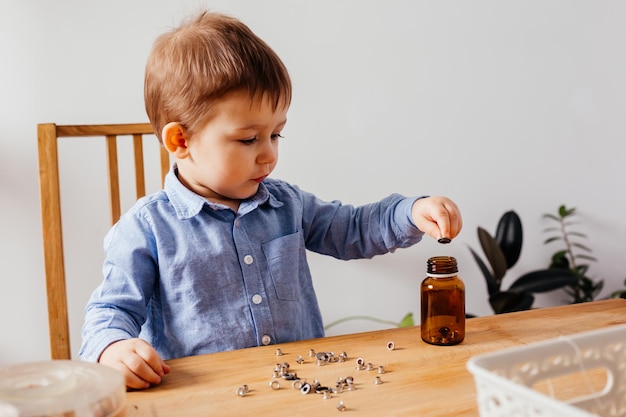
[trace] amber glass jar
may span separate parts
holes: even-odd
[[[421,282],[421,339],[429,344],[440,345],[454,345],[463,341],[465,336],[465,293],[464,284],[458,276],[457,262],[455,258],[446,256],[431,257],[427,263],[427,277]]]

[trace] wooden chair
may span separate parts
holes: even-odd
[[[53,123],[38,124],[38,146],[43,238],[47,295],[51,359],[71,359],[70,339],[63,246],[60,187],[59,180],[58,142],[60,138],[80,137],[87,138],[99,138],[106,141],[111,225],[115,223],[121,215],[121,211],[117,141],[125,138],[133,140],[136,198],[146,195],[143,150],[143,135],[153,135],[153,129],[149,123],[131,124],[87,125],[57,125]],[[161,185],[169,168],[169,156],[165,148],[160,147],[160,159]]]

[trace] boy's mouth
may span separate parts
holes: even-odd
[[[260,183],[268,176],[264,176],[260,177],[254,179],[252,180],[258,183]]]

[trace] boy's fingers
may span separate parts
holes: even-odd
[[[445,239],[441,242],[446,242],[456,237],[459,233],[462,226],[462,222],[460,212],[455,203],[446,197],[429,197],[429,198],[417,200],[415,204],[417,209],[414,213],[414,217],[418,228],[436,240]]]
[[[161,358],[153,347],[147,343],[143,343],[138,345],[135,350],[139,358],[142,359],[143,364],[139,364],[141,371],[140,376],[152,383],[160,383],[162,376],[169,372],[169,367]]]

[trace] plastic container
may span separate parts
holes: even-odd
[[[549,340],[474,356],[467,363],[467,367],[475,378],[478,407],[481,417],[523,417],[550,416],[583,417],[600,416],[607,417],[626,416],[626,325],[620,325]]]
[[[126,400],[126,390],[123,376],[114,369],[98,364],[66,360],[56,360],[52,361],[25,363],[0,368],[0,417],[121,417],[125,416]]]

